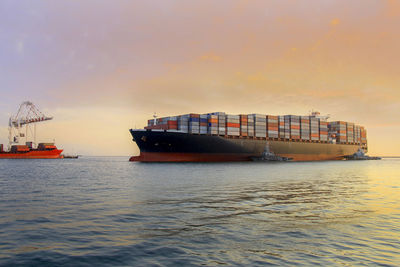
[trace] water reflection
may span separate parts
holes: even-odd
[[[365,162],[341,162],[269,164],[132,164],[123,159],[108,158],[83,159],[79,161],[31,161],[24,164],[14,160],[9,167],[0,162],[0,229],[0,265],[66,264],[71,265],[82,263],[108,265],[214,265],[218,264],[237,265],[257,265],[272,264],[281,265],[316,264],[320,265],[393,264],[399,261],[400,241],[399,223],[400,211],[398,200],[400,186],[399,161]]]
[[[342,180],[331,179],[333,180],[289,181],[260,182],[256,185],[223,186],[222,188],[212,188],[205,192],[198,192],[198,197],[182,197],[178,194],[173,198],[156,198],[143,203],[148,207],[147,213],[164,218],[165,223],[169,217],[173,223],[178,215],[180,219],[180,227],[165,227],[161,229],[158,226],[154,228],[145,228],[146,236],[157,235],[176,235],[195,227],[197,232],[202,227],[213,226],[221,224],[232,225],[242,225],[251,224],[256,227],[260,227],[264,230],[281,231],[287,228],[322,225],[330,223],[348,222],[375,211],[358,206],[355,200],[367,192],[367,182],[362,179],[346,180],[346,184]]]

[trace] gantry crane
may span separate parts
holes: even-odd
[[[20,144],[21,139],[25,139],[25,142],[28,142],[30,136],[34,145],[37,145],[36,140],[36,123],[51,120],[54,118],[50,117],[44,115],[32,102],[24,101],[20,106],[16,115],[10,117],[9,122],[9,149],[14,144]]]

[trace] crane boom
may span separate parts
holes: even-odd
[[[11,116],[9,120],[9,147],[14,143],[19,143],[19,137],[25,137],[26,143],[28,140],[28,135],[30,132],[34,139],[34,143],[36,143],[36,123],[46,121],[52,120],[54,118],[44,115],[31,101],[24,101],[20,106],[15,116]],[[34,128],[32,129],[28,126],[33,123]],[[24,133],[22,128],[26,131]]]
[[[20,105],[20,106],[16,115],[15,117],[11,116],[9,122],[9,126],[15,127],[17,128],[23,126],[27,124],[45,121],[52,120],[53,118],[54,117],[49,117],[44,115],[32,102],[26,101]]]

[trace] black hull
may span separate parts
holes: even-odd
[[[244,137],[244,138],[212,135],[204,135],[173,132],[136,130],[130,130],[130,131],[142,154],[136,157],[132,157],[131,161],[228,161],[241,161],[250,160],[254,158],[262,157],[264,152],[268,150],[277,156],[288,158],[294,161],[336,160],[342,159],[346,156],[354,154],[361,146],[353,144],[342,144],[320,143],[302,142],[287,140],[277,140],[259,139]]]

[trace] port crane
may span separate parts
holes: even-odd
[[[49,117],[44,115],[33,103],[29,101],[24,101],[20,106],[16,115],[9,118],[9,149],[14,144],[19,144],[21,139],[25,139],[26,144],[29,141],[28,136],[31,136],[33,139],[33,144],[37,146],[36,139],[36,124],[40,122],[52,120],[54,117]]]

